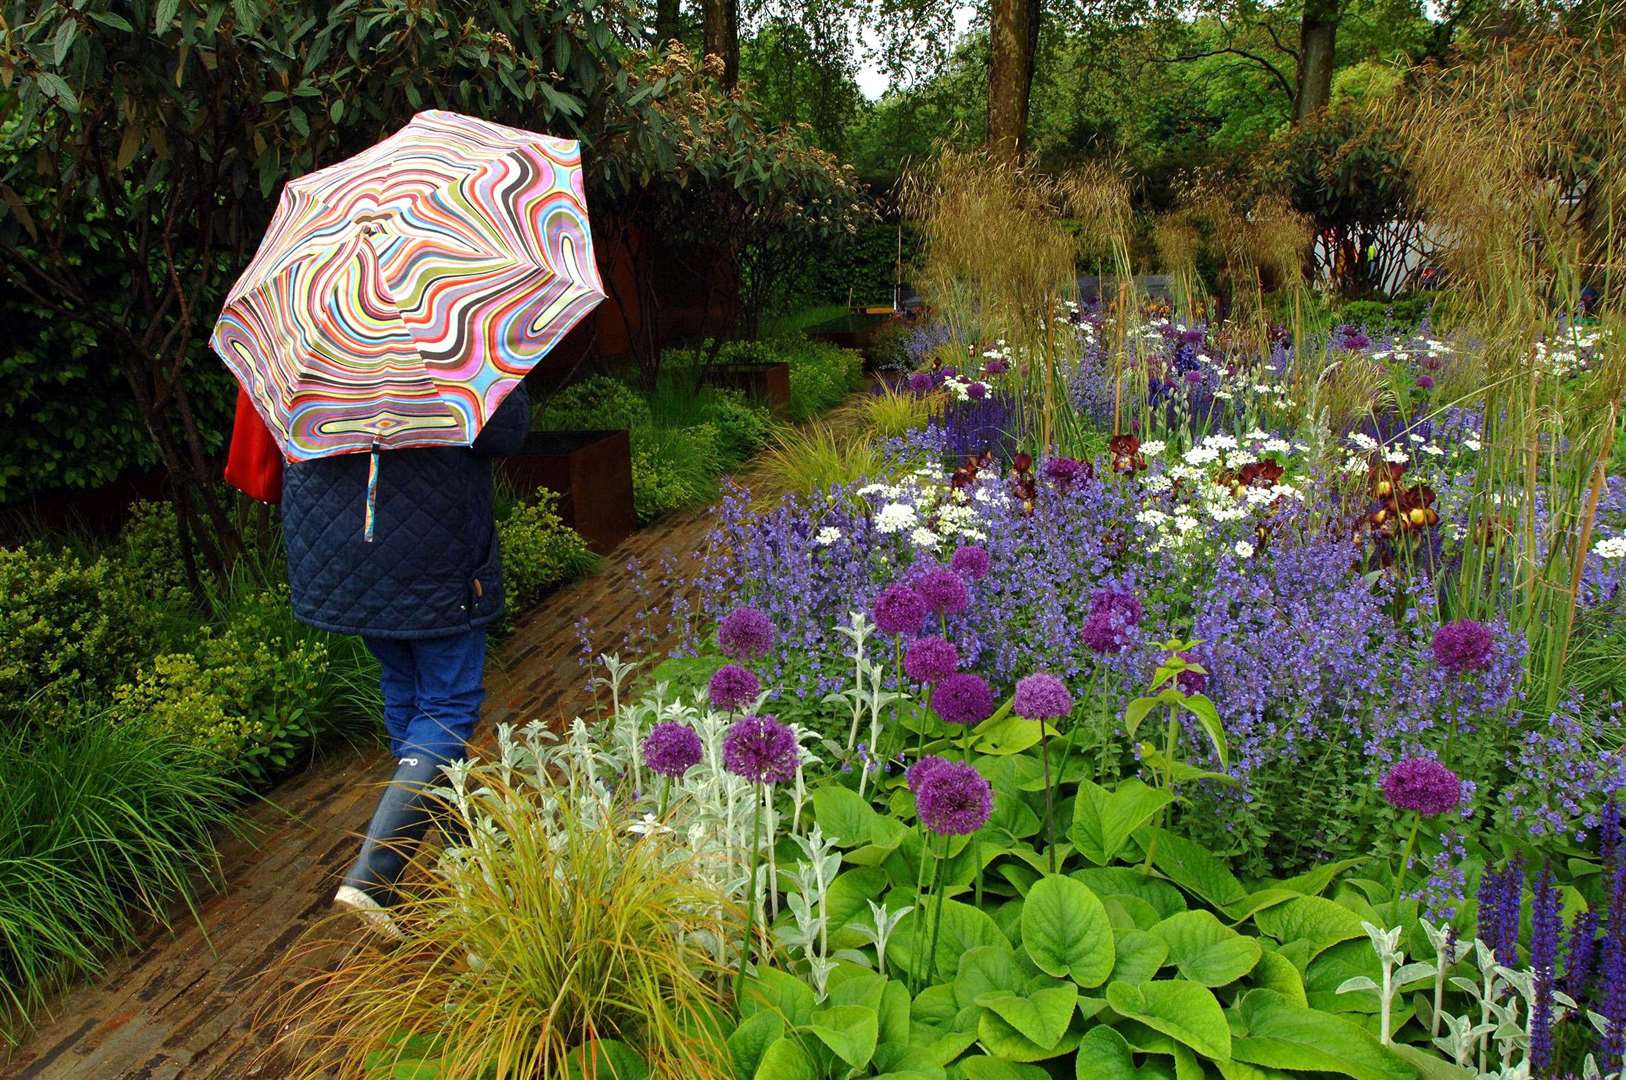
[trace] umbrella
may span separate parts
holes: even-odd
[[[372,488],[379,451],[412,447],[469,445],[505,396],[605,295],[594,258],[577,143],[443,111],[425,111],[378,145],[344,161],[288,182],[258,252],[229,293],[210,344],[234,374],[290,462],[365,451],[373,454]]]

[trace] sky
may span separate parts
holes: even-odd
[[[856,81],[862,93],[870,100],[878,100],[890,86],[890,77],[880,66],[873,55],[866,55],[859,65]],[[975,6],[967,4],[957,4],[955,10],[955,29],[957,38],[965,36],[969,31],[976,17]],[[866,24],[861,30],[868,54],[873,54],[877,41],[870,26]]]

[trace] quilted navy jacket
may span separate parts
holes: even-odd
[[[494,522],[490,457],[518,452],[529,427],[529,399],[522,385],[510,392],[470,448],[417,448],[380,453],[372,542],[363,539],[369,454],[350,454],[290,464],[284,469],[282,511],[294,613],[302,622],[331,631],[401,639],[445,636],[483,626],[502,614],[503,600],[501,561]]]

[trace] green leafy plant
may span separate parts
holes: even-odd
[[[498,524],[509,613],[515,613],[536,603],[550,587],[591,574],[598,566],[598,558],[580,535],[563,523],[557,511],[558,495],[546,489],[538,489],[530,500],[517,504]]]

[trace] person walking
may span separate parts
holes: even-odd
[[[377,472],[369,493],[370,454],[352,454],[288,463],[283,471],[281,505],[294,615],[302,622],[332,632],[359,635],[380,664],[385,723],[396,770],[376,806],[359,853],[333,900],[361,915],[370,926],[391,935],[397,931],[387,913],[412,851],[431,823],[433,801],[426,791],[439,781],[441,766],[462,757],[480,716],[487,626],[502,614],[504,599],[501,559],[493,512],[491,458],[519,451],[529,426],[529,401],[522,383],[509,393],[470,446],[403,449],[371,456]]]

